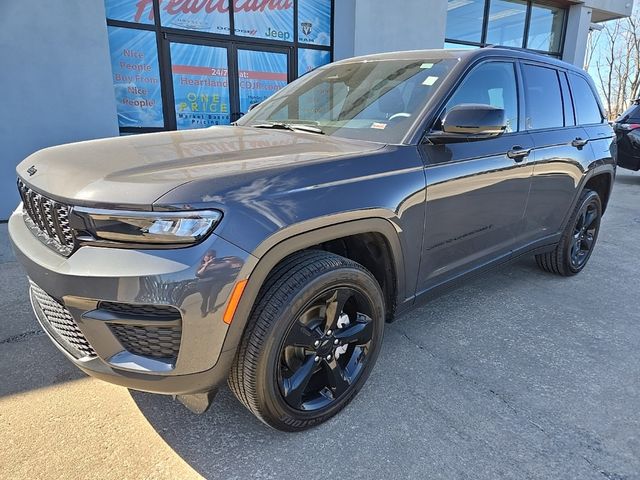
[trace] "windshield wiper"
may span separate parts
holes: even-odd
[[[324,135],[325,133],[323,130],[317,127],[305,124],[299,124],[279,122],[271,122],[267,123],[251,125],[250,126],[257,128],[269,128],[286,130],[293,131],[302,131],[310,133],[320,134]]]

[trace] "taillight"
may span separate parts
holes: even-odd
[[[626,131],[631,131],[640,128],[640,124],[632,123],[617,123],[616,126],[618,129]]]

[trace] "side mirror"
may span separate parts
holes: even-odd
[[[258,102],[250,104],[248,108],[248,112],[249,112],[255,108],[259,105],[260,105],[261,102]]]
[[[427,137],[434,143],[450,143],[462,141],[470,141],[479,140],[497,137],[506,131],[506,126],[505,113],[503,109],[484,104],[460,104],[448,111],[442,121],[442,131],[433,131]]]

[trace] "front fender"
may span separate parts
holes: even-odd
[[[400,237],[393,223],[383,215],[362,218],[362,212],[348,212],[339,215],[312,220],[291,226],[276,233],[263,241],[252,254],[253,261],[245,264],[238,278],[243,278],[248,280],[225,340],[224,351],[236,349],[239,343],[260,290],[273,268],[286,257],[293,253],[318,244],[347,236],[365,233],[378,233],[384,236],[388,244],[395,272],[396,289],[398,301],[403,301],[407,298],[405,260]],[[320,226],[330,222],[330,226]],[[375,213],[382,214],[386,212],[380,211]],[[369,216],[375,212],[368,212]]]

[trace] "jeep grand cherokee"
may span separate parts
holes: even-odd
[[[284,430],[302,430],[328,419],[347,405],[369,376],[380,348],[385,324],[460,277],[526,254],[533,254],[542,270],[568,276],[582,271],[592,253],[615,174],[613,136],[587,73],[565,63],[525,51],[487,47],[473,51],[418,51],[381,54],[341,61],[322,67],[287,86],[230,126],[105,139],[47,148],[30,156],[17,167],[22,202],[9,221],[12,244],[30,279],[32,307],[44,330],[72,362],[90,375],[134,389],[175,395],[194,411],[203,411],[225,378],[238,399],[267,425]]]

